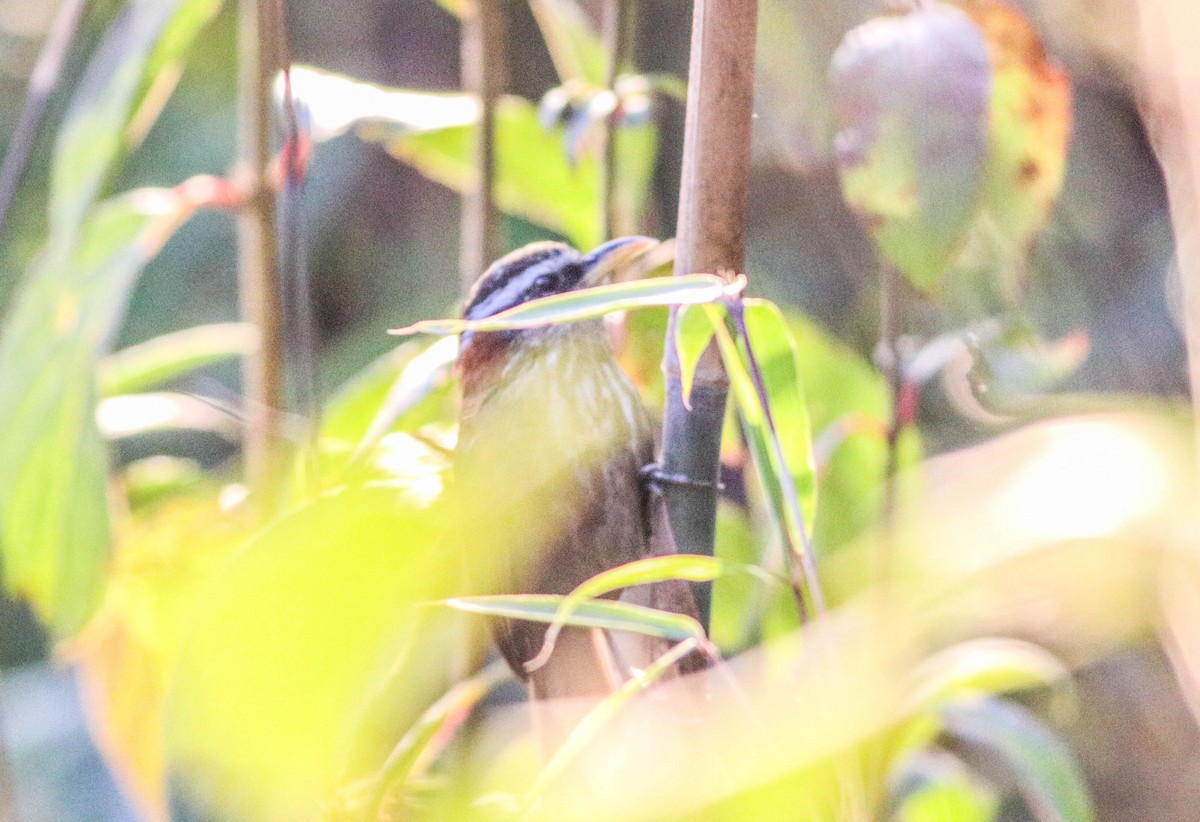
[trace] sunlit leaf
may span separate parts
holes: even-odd
[[[744,286],[744,278],[730,283],[712,274],[692,274],[678,277],[656,278],[604,285],[554,295],[529,301],[491,316],[477,320],[449,319],[421,321],[410,326],[388,332],[399,335],[424,334],[447,335],[481,331],[500,331],[526,329],[596,318],[612,312],[646,307],[711,303],[731,294],[739,293]]]
[[[126,438],[157,431],[174,430],[189,430],[208,431],[220,434],[233,442],[242,428],[235,417],[192,395],[164,392],[145,392],[136,394],[108,397],[100,400],[95,413],[96,423],[102,435],[107,439]]]
[[[102,396],[133,393],[160,386],[189,372],[219,361],[246,356],[256,347],[258,338],[254,327],[247,323],[221,323],[194,327],[158,337],[111,354],[99,361],[98,393]]]
[[[245,820],[305,818],[355,776],[372,771],[428,707],[447,691],[454,647],[466,666],[477,653],[453,611],[421,605],[453,594],[460,583],[461,557],[447,550],[431,550],[441,529],[433,512],[407,507],[392,489],[378,488],[327,495],[272,524],[249,543],[209,586],[195,606],[168,692],[165,733],[174,808]],[[476,558],[487,574],[487,554]]]
[[[436,93],[382,87],[309,67],[299,67],[293,73],[293,91],[310,112],[316,140],[325,140],[352,129],[363,139],[382,144],[390,153],[437,181],[462,193],[474,184],[478,171],[474,168],[472,131],[479,117],[478,104],[462,93]],[[573,163],[563,150],[558,134],[547,132],[539,122],[535,106],[522,98],[502,97],[496,109],[496,203],[499,208],[566,236],[577,247],[592,247],[601,241],[598,200],[600,183],[598,158],[585,155]],[[644,207],[656,158],[656,129],[648,123],[623,125],[616,136],[621,160],[621,173],[615,197],[636,217]]]
[[[35,261],[24,285],[16,296],[0,335],[0,430],[5,431],[0,479],[0,532],[5,582],[18,595],[29,599],[57,633],[68,634],[79,628],[98,602],[109,546],[106,488],[107,460],[94,416],[96,397],[92,371],[124,314],[129,291],[146,263],[188,214],[192,204],[168,191],[142,190],[104,203],[88,217],[73,244],[51,244]]]
[[[194,460],[160,454],[132,461],[122,469],[121,479],[130,508],[134,512],[197,489],[205,483],[206,477],[200,464]]]
[[[1077,761],[1066,744],[1026,710],[1014,703],[998,699],[981,699],[973,702],[944,705],[940,712],[946,731],[953,736],[983,748],[996,757],[1011,771],[1022,795],[1038,822],[1091,822],[1094,814],[1084,778]]]
[[[899,268],[916,287],[935,293],[947,264],[960,248],[974,213],[983,176],[991,75],[986,46],[978,29],[962,11],[940,4],[932,4],[904,14],[877,18],[851,31],[831,60],[830,87],[836,129],[836,151],[845,199],[867,226],[881,255]]]
[[[309,66],[297,65],[291,68],[291,85],[293,98],[303,103],[308,114],[313,139],[318,142],[329,140],[357,126],[367,126],[373,122],[386,123],[392,137],[471,125],[478,119],[478,104],[470,95],[462,93],[440,93],[387,88]],[[276,93],[282,95],[282,80]]]
[[[688,638],[704,638],[703,630],[697,622],[689,617],[628,603],[604,600],[592,600],[578,604],[564,623],[571,626],[630,632],[676,641]],[[549,624],[555,621],[567,597],[555,595],[497,595],[495,596],[457,597],[447,601],[448,605],[458,610],[488,616],[524,620]]]

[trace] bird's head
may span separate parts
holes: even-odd
[[[477,281],[468,298],[463,313],[465,319],[476,320],[491,316],[529,301],[604,283],[659,241],[634,235],[609,241],[585,255],[566,244],[557,242],[537,242],[509,253],[492,264]],[[553,336],[556,328],[538,328],[518,331],[498,332],[467,332],[462,336],[460,346],[464,358],[472,348],[506,348],[517,340],[532,341]]]
[[[658,241],[636,236],[616,239],[606,243],[586,255],[563,243],[553,242],[536,242],[513,251],[493,263],[477,281],[468,298],[464,311],[464,318],[470,320],[483,319],[531,300],[602,283]]]

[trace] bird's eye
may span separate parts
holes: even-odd
[[[546,274],[538,277],[534,282],[533,286],[534,290],[540,292],[553,291],[557,290],[559,283],[559,279],[557,275],[553,274]]]

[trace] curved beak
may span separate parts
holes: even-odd
[[[605,243],[590,252],[584,259],[585,275],[583,285],[592,286],[614,281],[620,279],[619,274],[636,260],[658,245],[659,241],[648,237],[640,236],[629,236],[615,239]]]

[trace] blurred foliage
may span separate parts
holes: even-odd
[[[1160,180],[1131,111],[1096,101],[1117,93],[1063,33],[1064,2],[1032,15],[1003,0],[961,0],[881,13],[874,3],[762,3],[756,149],[748,242],[754,292],[804,298],[781,306],[710,276],[636,281],[529,305],[488,323],[562,323],[603,316],[620,357],[651,408],[661,403],[663,344],[678,345],[686,371],[716,337],[736,390],[725,440],[717,557],[655,560],[603,574],[568,597],[525,599],[496,589],[499,557],[533,551],[550,528],[537,507],[567,457],[542,453],[512,418],[487,499],[463,499],[451,480],[457,416],[454,340],[408,340],[388,352],[385,329],[452,312],[454,194],[470,187],[475,103],[455,91],[454,20],[464,3],[290,5],[297,37],[294,90],[315,145],[304,213],[326,377],[350,375],[323,403],[312,487],[298,483],[282,512],[264,518],[229,460],[240,403],[230,363],[253,349],[253,335],[234,321],[229,184],[200,175],[226,172],[234,129],[233,12],[215,0],[91,4],[0,257],[23,263],[0,329],[0,547],[6,590],[29,603],[77,673],[94,739],[142,819],[709,819],[1082,820],[1113,817],[1091,769],[1098,752],[1138,740],[1073,745],[1092,698],[1075,684],[1133,649],[1166,647],[1179,676],[1165,700],[1195,699],[1197,594],[1189,438],[1167,401],[1155,413],[1098,414],[1096,393],[1046,395],[1062,382],[1094,392],[1114,350],[1167,375],[1121,388],[1182,384],[1162,281],[1171,246]],[[590,5],[566,0],[509,5],[512,79],[497,116],[497,200],[511,246],[552,233],[586,249],[602,241],[597,128],[608,122],[617,145],[617,194],[634,229],[669,227],[674,204],[664,193],[682,125],[672,120],[688,45],[666,39],[679,7],[644,3],[639,63],[648,69],[606,90],[607,61]],[[581,723],[556,756],[539,759],[525,707],[506,704],[507,674],[484,663],[486,614],[629,629],[676,643],[606,700],[561,707]],[[662,579],[713,580],[712,648],[690,620],[596,595]],[[907,276],[898,396],[872,361],[879,264],[896,266]],[[695,649],[730,657],[703,674],[672,677],[672,663]],[[30,647],[10,640],[8,603],[0,611],[4,663],[27,662]],[[1048,56],[1038,33],[1045,19],[1072,73]],[[675,339],[666,341],[666,305],[688,304]],[[459,334],[455,321],[425,321],[407,331]],[[297,443],[316,421],[286,415]],[[1151,324],[1168,345],[1138,345]],[[983,443],[936,457],[945,442]]]

